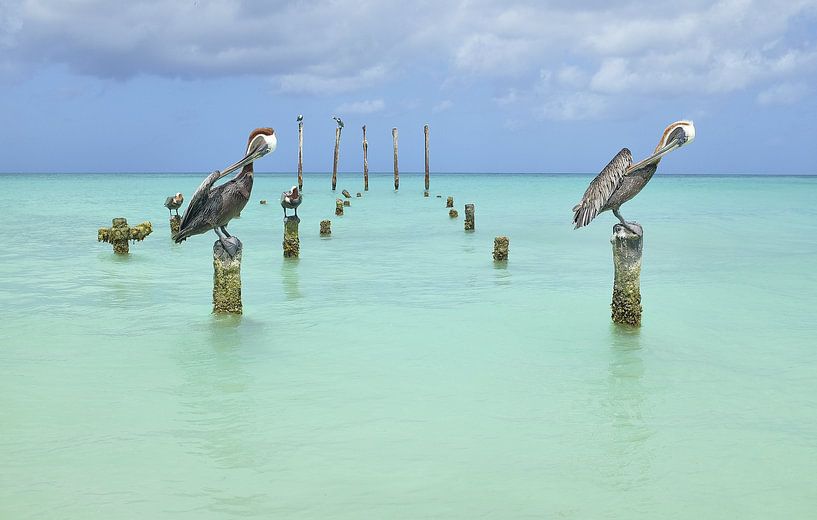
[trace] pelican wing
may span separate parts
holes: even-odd
[[[185,229],[201,212],[206,205],[210,197],[211,190],[216,181],[225,175],[217,169],[206,177],[193,195],[184,213],[180,226],[180,230]]]
[[[632,155],[629,149],[623,148],[610,162],[590,184],[579,203],[573,208],[574,216],[574,228],[579,228],[587,225],[595,218],[608,201],[610,197],[620,185],[628,169],[632,163]]]

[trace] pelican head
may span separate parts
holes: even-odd
[[[650,164],[659,162],[663,157],[672,151],[694,141],[695,137],[695,128],[692,121],[681,120],[673,123],[667,126],[663,133],[659,142],[651,156],[631,166],[628,170],[635,170]]]
[[[248,140],[247,151],[247,155],[253,155],[257,154],[257,158],[275,151],[277,147],[277,139],[275,135],[275,131],[271,128],[260,128],[253,130]]]
[[[181,204],[182,203],[184,199],[182,193],[179,192],[175,194],[173,198],[173,202],[177,204]]]

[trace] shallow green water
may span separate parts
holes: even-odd
[[[817,464],[817,178],[703,177],[658,176],[622,213],[646,228],[642,288],[645,324],[639,331],[620,330],[609,323],[612,268],[609,238],[613,217],[606,213],[580,232],[570,229],[571,209],[587,185],[589,176],[499,175],[435,175],[430,198],[422,198],[422,176],[402,175],[400,193],[393,193],[390,176],[373,176],[370,189],[337,219],[328,176],[306,175],[299,261],[282,259],[280,192],[292,184],[291,176],[258,175],[250,204],[229,229],[244,241],[243,318],[211,316],[213,234],[195,237],[180,246],[170,243],[164,197],[180,190],[189,198],[201,175],[61,175],[0,176],[0,201],[7,240],[0,253],[0,518],[628,518],[809,518],[817,509],[814,480]],[[121,259],[96,240],[96,230],[117,216],[154,222],[154,233]],[[502,268],[491,261],[493,236],[510,235],[510,262]],[[476,203],[476,233],[462,232],[463,203]],[[337,189],[362,190],[360,176],[342,175]],[[451,221],[443,204],[453,194],[461,218]],[[320,239],[318,222],[331,217],[333,237]]]

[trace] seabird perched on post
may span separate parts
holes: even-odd
[[[299,123],[303,121],[303,115],[301,114],[300,113],[297,117],[297,122],[299,122]]]
[[[287,218],[287,209],[292,209],[295,211],[295,215],[297,218],[297,209],[302,201],[302,196],[297,186],[292,186],[291,190],[289,191],[282,192],[281,199],[281,205],[284,210],[284,218]]]
[[[253,183],[253,161],[275,150],[278,145],[274,130],[270,128],[259,128],[252,131],[249,137],[245,157],[222,171],[216,170],[205,179],[193,195],[182,219],[179,232],[173,237],[175,242],[179,243],[191,236],[214,230],[228,254],[234,258],[240,243],[237,238],[230,235],[225,226],[242,211],[249,199]],[[214,187],[215,182],[239,168],[242,170],[231,180],[223,184]]]
[[[164,205],[169,211],[172,217],[172,211],[175,210],[178,217],[178,210],[183,203],[184,199],[182,193],[179,192],[172,196],[166,198]]]
[[[332,119],[336,121],[338,128],[342,129],[344,127],[344,123],[343,122],[340,118],[336,116],[332,116]]]
[[[626,222],[619,212],[620,206],[637,195],[649,181],[655,172],[662,157],[674,150],[692,142],[695,138],[695,128],[692,121],[679,121],[671,124],[665,129],[653,154],[640,162],[632,165],[632,155],[629,149],[623,148],[590,184],[581,200],[573,209],[574,214],[573,221],[575,229],[588,225],[599,213],[611,210],[625,228],[640,236],[642,232],[638,224]]]

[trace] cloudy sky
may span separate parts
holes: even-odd
[[[314,0],[0,0],[0,171],[207,171],[224,166],[240,157],[248,131],[257,126],[274,126],[279,136],[279,150],[258,166],[261,171],[293,171],[297,160],[297,114],[305,115],[305,170],[331,170],[335,113],[346,121],[341,148],[341,171],[361,169],[361,124],[368,126],[370,168],[388,172],[391,167],[391,127],[399,127],[401,170],[418,172],[423,166],[422,125],[430,123],[432,171],[598,172],[623,145],[641,158],[653,149],[665,125],[677,119],[694,119],[698,136],[696,143],[667,157],[661,169],[674,173],[817,173],[817,95],[817,0],[687,0],[682,2],[571,0]]]

